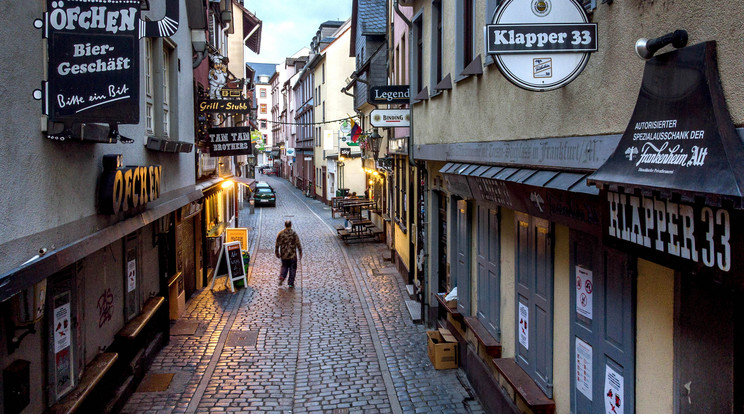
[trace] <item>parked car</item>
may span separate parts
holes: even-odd
[[[266,182],[264,181],[257,181],[255,186],[257,189],[260,188],[271,188],[273,191],[273,187]]]
[[[265,170],[272,167],[270,164],[263,164],[258,166],[258,172],[260,173],[264,173]]]
[[[264,204],[274,206],[276,205],[276,194],[273,189],[274,188],[268,187],[257,187],[254,196],[254,205],[262,205]]]
[[[268,175],[272,175],[277,176],[277,171],[275,168],[271,167],[264,169],[263,174]]]

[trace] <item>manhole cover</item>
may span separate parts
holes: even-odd
[[[170,331],[170,335],[173,336],[194,335],[199,325],[199,322],[193,321],[179,320],[172,326]]]
[[[225,344],[226,347],[255,347],[257,342],[258,332],[257,330],[247,331],[231,330],[228,335],[227,340]]]
[[[136,392],[161,392],[167,390],[175,374],[173,373],[167,373],[163,374],[149,374],[144,377]]]

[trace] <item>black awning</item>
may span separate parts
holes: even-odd
[[[645,194],[691,202],[702,198],[707,205],[719,206],[724,199],[732,202],[734,208],[742,209],[744,193],[744,146],[736,131],[727,108],[718,73],[715,42],[705,42],[654,57],[646,63],[642,84],[633,115],[615,151],[601,167],[587,179],[599,188],[606,187],[613,191],[638,192]]]
[[[444,175],[447,191],[464,198],[471,198],[486,206],[500,206],[523,212],[559,223],[593,234],[600,234],[599,196],[599,189],[587,184],[587,173],[528,168],[492,166],[462,163],[448,163],[438,171]]]

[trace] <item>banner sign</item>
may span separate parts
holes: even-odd
[[[219,156],[242,155],[249,155],[253,153],[253,146],[251,142],[251,127],[227,127],[225,128],[212,128],[208,129],[208,147],[210,155],[215,157]]]
[[[249,114],[251,109],[251,101],[243,99],[237,99],[233,100],[200,100],[198,108],[199,113],[214,113],[237,114]]]
[[[408,109],[399,110],[395,109],[376,109],[371,111],[370,116],[370,122],[373,127],[410,127],[410,110]]]
[[[48,41],[48,79],[43,84],[44,112],[52,122],[89,122],[135,124],[139,122],[139,81],[140,39],[145,36],[156,37],[169,37],[178,29],[179,7],[177,0],[166,0],[166,16],[158,21],[144,21],[140,19],[140,0],[69,0],[63,1],[47,0],[44,18],[44,36]]]
[[[507,0],[500,5],[491,24],[485,27],[485,43],[486,53],[493,55],[499,68],[505,77],[519,87],[534,91],[547,91],[565,86],[577,77],[584,69],[589,59],[589,53],[597,50],[597,25],[589,22],[583,7],[575,0]]]
[[[408,104],[410,101],[410,85],[384,85],[382,86],[372,86],[369,90],[369,98],[368,102],[372,104]]]

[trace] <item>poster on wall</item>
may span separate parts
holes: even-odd
[[[576,389],[591,401],[592,399],[592,346],[577,337],[575,339],[576,358],[575,362],[576,376]]]
[[[525,349],[529,349],[529,333],[528,329],[529,317],[529,308],[524,304],[520,302],[519,305],[519,342]]]
[[[55,358],[55,380],[56,394],[60,395],[73,387],[71,341],[71,316],[70,293],[66,292],[58,295],[54,298],[53,328],[53,334]]]
[[[593,313],[593,272],[580,266],[576,266],[576,313],[591,320]]]
[[[612,368],[608,365],[606,365],[605,384],[604,390],[605,410],[605,414],[618,414],[623,413],[624,401],[623,402],[624,394],[624,378]]]
[[[130,260],[127,264],[127,293],[134,291],[136,288],[136,260]]]

